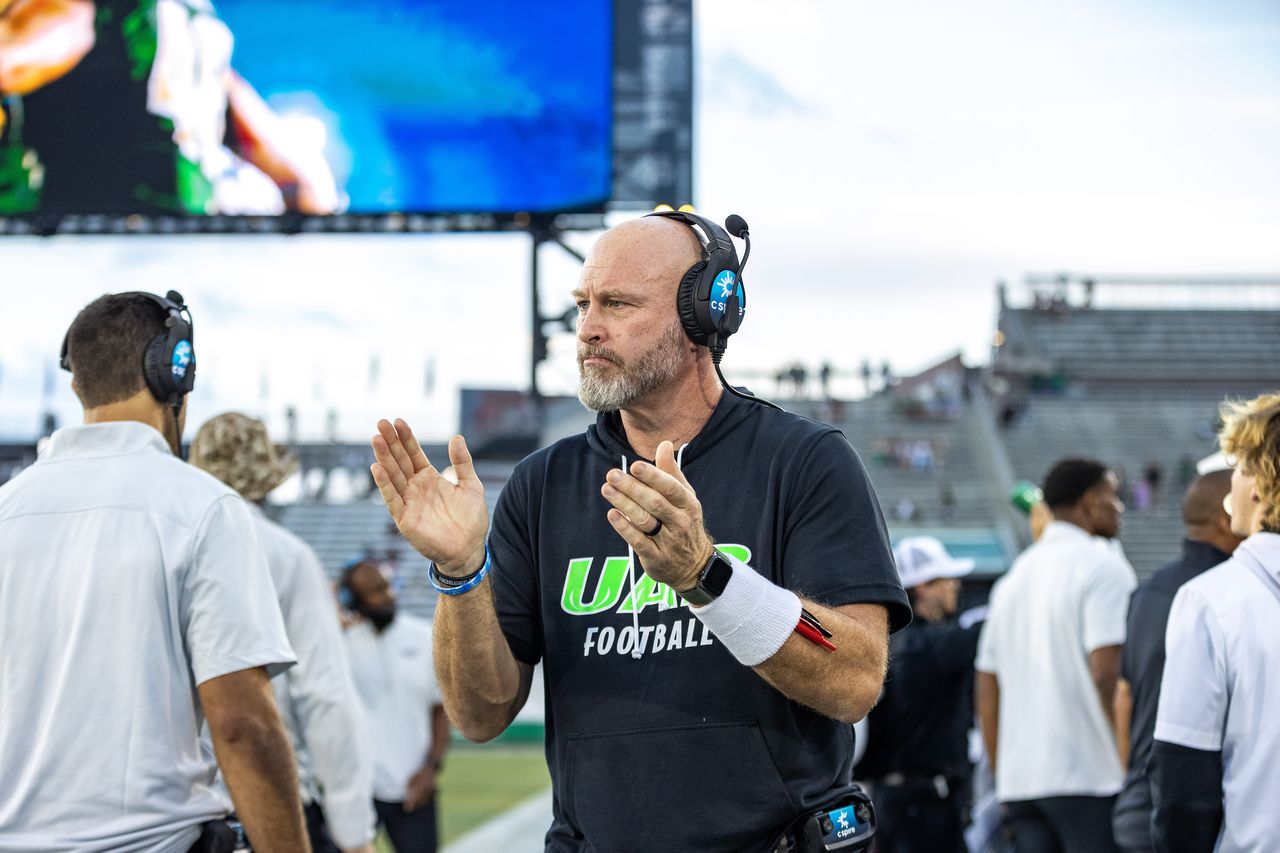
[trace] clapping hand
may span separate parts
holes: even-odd
[[[378,433],[371,442],[377,462],[371,466],[373,478],[399,531],[418,552],[435,563],[439,573],[460,578],[483,565],[485,536],[488,528],[488,515],[482,484],[476,476],[471,457],[462,436],[453,436],[448,445],[449,459],[456,475],[456,484],[447,479],[431,464],[407,423],[399,418],[393,424],[384,419],[378,422]]]
[[[656,580],[678,591],[690,589],[697,583],[701,571],[714,552],[714,545],[704,526],[701,505],[694,490],[677,465],[672,441],[663,441],[657,446],[654,465],[640,460],[632,463],[627,471],[611,469],[600,491],[613,508],[608,511],[608,520],[618,534],[632,546],[645,572]]]

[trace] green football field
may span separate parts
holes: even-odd
[[[550,780],[541,743],[526,745],[491,744],[487,745],[458,744],[447,754],[439,785],[440,797],[439,809],[441,844],[446,844],[471,829],[493,818],[527,798],[549,787]],[[392,847],[381,832],[375,845],[379,853],[392,853]]]

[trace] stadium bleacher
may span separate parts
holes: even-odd
[[[1280,339],[1280,310],[1090,309],[1061,304],[1056,308],[1002,308],[1000,328],[1010,346],[1022,348],[1025,355],[1048,362],[1050,373],[1097,390],[1110,386],[1185,387],[1234,386],[1278,378],[1275,357]],[[998,371],[1002,363],[998,356],[994,365]]]
[[[1228,397],[1250,397],[1280,385],[1280,310],[1085,308],[1062,299],[1042,302],[1042,307],[1016,308],[1005,304],[1002,292],[998,347],[990,372],[1003,394],[991,405],[1001,424],[1000,437],[1014,477],[1039,482],[1054,460],[1070,455],[1095,457],[1115,469],[1127,486],[1133,487],[1151,464],[1162,470],[1161,483],[1148,508],[1131,499],[1122,523],[1120,541],[1140,577],[1150,574],[1179,553],[1182,527],[1180,501],[1189,477],[1188,464],[1216,451],[1217,408]]]
[[[945,416],[931,417],[913,413],[900,396],[882,394],[860,401],[833,406],[827,403],[796,401],[787,403],[791,411],[831,423],[841,429],[862,458],[873,483],[893,540],[910,535],[931,535],[941,539],[954,556],[974,558],[978,575],[996,575],[1005,570],[1019,543],[1002,506],[1002,496],[990,449],[979,420],[989,415],[978,404],[957,402]],[[926,457],[914,450],[923,444],[931,449]]]

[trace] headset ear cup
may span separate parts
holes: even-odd
[[[153,339],[145,351],[143,361],[144,378],[149,389],[157,401],[164,403],[171,403],[171,394],[168,384],[165,380],[164,371],[166,367],[164,355],[168,335],[159,335]]]
[[[684,275],[677,292],[677,312],[683,328],[692,342],[699,345],[707,345],[708,333],[700,324],[696,305],[696,286],[701,274],[707,266],[707,261],[703,260],[694,264]]]

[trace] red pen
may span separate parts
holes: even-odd
[[[828,640],[818,628],[816,628],[811,624],[802,616],[795,627],[794,631],[812,642],[834,652],[837,647]]]

